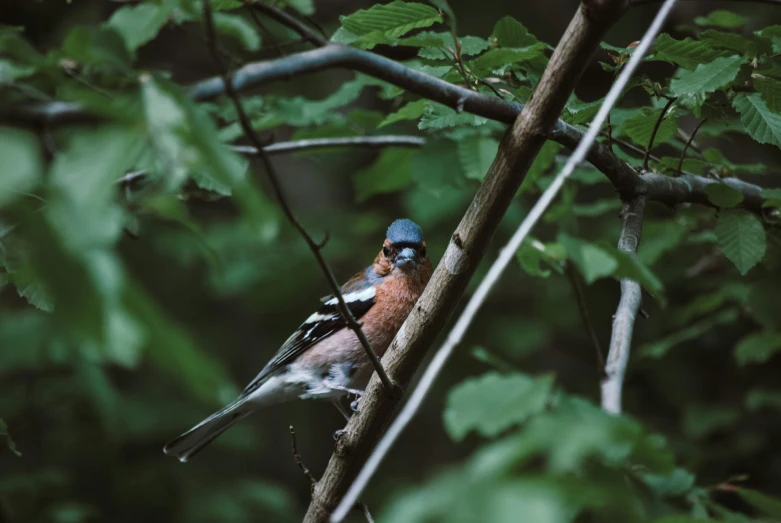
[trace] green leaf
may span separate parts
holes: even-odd
[[[586,282],[590,284],[600,278],[610,276],[619,279],[630,279],[637,282],[658,298],[664,303],[663,286],[660,281],[648,268],[635,258],[612,247],[606,247],[582,241],[562,233],[558,237],[557,242],[562,244],[566,250],[569,257],[575,264],[583,275]]]
[[[627,119],[624,123],[622,129],[634,143],[644,147],[649,146],[650,139],[654,128],[662,113],[663,109],[651,110],[647,108],[640,113]],[[668,114],[664,118],[659,126],[655,136],[654,143],[651,147],[663,143],[673,137],[678,128],[678,119]]]
[[[781,409],[781,391],[770,389],[757,388],[750,391],[745,400],[746,407],[753,412],[761,409],[764,407],[771,407],[777,409]]]
[[[613,275],[618,267],[618,262],[615,257],[605,249],[599,246],[576,239],[565,234],[560,234],[556,241],[564,246],[570,259],[575,263],[588,285],[601,278]]]
[[[690,438],[695,439],[700,439],[721,429],[728,427],[740,418],[740,413],[737,409],[725,406],[701,404],[689,404],[684,409],[683,429],[685,434]]]
[[[709,184],[705,188],[705,192],[710,202],[719,207],[725,208],[730,207],[734,207],[743,201],[743,193],[722,182]]]
[[[712,62],[698,65],[693,71],[685,71],[679,77],[672,80],[670,86],[671,93],[678,98],[684,96],[693,98],[699,105],[705,101],[705,95],[727,86],[736,78],[745,59],[741,56],[715,58]]]
[[[464,112],[458,113],[455,110],[443,105],[427,101],[424,113],[419,123],[418,128],[422,130],[429,129],[442,129],[462,125],[481,126],[489,121],[485,118]]]
[[[714,30],[709,30],[699,34],[699,40],[711,47],[719,49],[725,49],[735,51],[742,54],[752,55],[756,55],[758,52],[756,43],[738,34]]]
[[[0,127],[0,167],[0,207],[17,198],[24,192],[32,190],[37,186],[41,179],[43,167],[43,161],[39,141],[34,134],[26,131],[5,127]]]
[[[717,58],[727,56],[733,54],[728,51],[719,49],[715,49],[705,43],[689,38],[682,40],[677,40],[664,33],[658,36],[654,45],[654,52],[653,59],[667,61],[671,62],[689,70],[694,70],[698,65],[710,62]]]
[[[722,251],[734,264],[743,276],[763,258],[766,248],[766,240],[764,228],[758,218],[747,211],[742,210],[728,209],[720,213],[715,229],[719,246]]]
[[[225,35],[229,35],[240,41],[245,48],[252,51],[258,50],[261,45],[261,38],[255,26],[242,17],[237,15],[220,12],[214,12],[213,17],[216,30],[220,33]]]
[[[566,107],[570,114],[567,115],[563,118],[569,123],[576,125],[584,124],[591,121],[595,115],[596,115],[604,100],[604,98],[590,102],[579,102],[569,103]]]
[[[424,99],[409,102],[402,107],[397,111],[388,115],[377,127],[380,128],[399,121],[408,120],[416,120],[421,117],[425,109],[427,101]]]
[[[115,11],[106,24],[111,27],[123,37],[127,50],[132,53],[142,46],[155,38],[160,30],[167,22],[171,13],[171,7],[167,5],[159,5],[151,3],[142,3],[134,6],[125,6]]]
[[[445,51],[445,48],[454,49],[455,45],[451,33],[422,32],[412,37],[398,41],[398,45],[417,46],[423,47],[418,53],[419,57],[433,60],[451,60],[451,56],[449,52]],[[461,48],[461,56],[468,56],[477,54],[489,48],[490,44],[487,40],[473,36],[458,37]]]
[[[541,177],[554,165],[556,156],[561,148],[561,145],[552,141],[546,141],[542,148],[535,159],[520,187],[519,194],[525,193],[537,184]],[[600,177],[603,174],[599,173]]]
[[[359,171],[354,175],[353,180],[356,193],[356,199],[360,202],[374,195],[399,191],[409,186],[412,182],[411,171],[412,150],[397,148],[390,148],[381,152],[377,161],[367,168]]]
[[[775,113],[781,113],[781,81],[770,78],[758,76],[755,76],[753,80],[753,84],[755,88],[760,94],[762,98],[765,102],[769,110]]]
[[[481,55],[475,59],[467,62],[468,68],[476,73],[489,72],[503,67],[509,65],[543,56],[543,52],[545,48],[544,44],[539,43],[528,47],[520,49],[500,48],[502,49],[492,49]]]
[[[745,501],[764,513],[772,517],[777,518],[781,517],[781,501],[754,490],[739,487],[734,489]]]
[[[781,187],[776,189],[763,189],[761,194],[765,201],[763,204],[763,207],[768,206],[777,207],[781,208]]]
[[[733,29],[738,28],[745,24],[746,20],[744,17],[732,12],[725,10],[714,10],[706,17],[700,16],[695,18],[695,24],[702,26],[714,26],[729,29]]]
[[[511,16],[505,16],[496,23],[491,34],[491,38],[495,38],[500,47],[507,48],[521,48],[533,45],[539,43],[536,37],[528,31],[524,25]]]
[[[733,107],[739,112],[741,122],[750,136],[760,143],[769,143],[781,148],[781,115],[771,111],[768,107],[760,94],[756,93],[747,95],[741,92],[733,101]]]
[[[470,179],[481,180],[485,177],[497,153],[499,145],[498,141],[490,137],[478,136],[473,136],[457,142],[457,153],[465,176]]]
[[[103,66],[110,65],[124,70],[130,62],[130,54],[126,47],[125,41],[114,28],[107,26],[101,29],[81,27],[76,27],[69,32],[62,46],[62,50],[65,56],[81,64],[88,65]]]
[[[414,29],[426,27],[443,21],[437,10],[424,4],[403,2],[399,0],[387,4],[381,4],[375,5],[368,9],[357,11],[351,15],[339,17],[343,27],[336,33],[332,39],[337,42],[351,44],[361,48],[370,49],[379,44],[391,44],[399,37]]]
[[[775,353],[781,350],[781,333],[768,330],[764,330],[747,336],[741,339],[738,343],[735,349],[735,356],[740,366],[755,363],[764,363],[770,359]]]
[[[10,435],[8,431],[8,427],[4,420],[0,417],[0,436],[4,437],[10,450],[19,457],[23,456],[18,450],[16,445],[14,441]]]
[[[551,396],[553,389],[553,378],[550,374],[535,378],[520,374],[503,375],[495,373],[489,373],[477,378],[468,379],[457,386],[449,393],[444,413],[445,426],[452,439],[461,441],[470,431],[474,430],[486,437],[496,436],[511,426],[522,423],[532,416],[544,410]]]

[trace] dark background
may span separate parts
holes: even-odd
[[[231,430],[190,463],[182,464],[161,454],[163,444],[219,407],[255,376],[291,331],[315,308],[328,287],[302,241],[277,213],[270,222],[269,236],[251,244],[226,221],[232,214],[230,203],[193,201],[188,206],[223,263],[215,269],[197,240],[179,227],[153,219],[142,221],[138,240],[125,236],[118,247],[130,272],[209,357],[211,366],[231,378],[209,403],[178,379],[176,370],[162,371],[147,353],[137,367],[102,366],[98,373],[86,356],[57,352],[56,332],[39,331],[20,338],[8,337],[16,329],[35,329],[35,314],[10,286],[0,289],[0,340],[23,339],[30,344],[0,345],[0,416],[6,420],[23,458],[0,448],[0,522],[157,521],[205,522],[298,521],[309,500],[309,486],[292,459],[288,426],[295,425],[301,457],[317,477],[324,469],[332,449],[332,433],[344,423],[331,406],[306,401],[269,408]],[[748,474],[751,487],[781,495],[781,463],[775,441],[781,434],[777,409],[750,410],[744,402],[749,390],[778,385],[779,360],[760,367],[737,368],[732,352],[735,341],[755,327],[748,317],[727,326],[713,326],[657,359],[632,355],[625,393],[625,411],[669,438],[681,465],[697,473],[698,484],[714,484],[736,474]],[[471,354],[479,346],[530,375],[552,371],[563,389],[597,400],[599,379],[593,350],[580,321],[572,289],[565,277],[530,278],[515,264],[508,269],[422,409],[381,468],[364,499],[377,516],[392,498],[471,453],[478,439],[453,444],[443,429],[442,411],[447,391],[466,376],[478,375],[493,368]],[[342,282],[367,265],[381,247],[384,228],[396,217],[410,217],[423,226],[432,260],[437,262],[477,185],[472,181],[437,194],[418,187],[357,202],[351,176],[376,158],[371,150],[347,150],[274,158],[293,208],[313,235],[331,233],[325,255]],[[719,288],[723,271],[688,279],[685,273],[703,257],[702,249],[684,248],[662,256],[653,268],[667,286],[670,303],[665,311],[646,299],[650,319],[638,321],[634,346],[639,347],[680,329],[675,320],[697,296]],[[21,26],[39,51],[58,45],[72,26],[98,24],[122,4],[102,1],[4,1],[0,9],[2,23]],[[496,20],[512,14],[542,40],[555,46],[576,7],[576,1],[554,0],[539,2],[452,0],[461,35],[489,35]],[[139,52],[138,69],[169,70],[176,82],[186,84],[216,73],[198,27],[168,28]],[[672,33],[698,16],[720,6],[747,15],[753,28],[781,21],[779,8],[745,2],[692,2],[680,4],[664,31]],[[602,280],[586,289],[586,297],[603,347],[607,346],[619,289],[613,280]],[[322,99],[354,74],[332,70],[268,87],[271,91]],[[640,38],[657,7],[650,5],[631,9],[607,36],[608,43],[622,47]],[[338,16],[370,6],[370,2],[317,1],[315,18],[329,35],[338,27]],[[582,100],[603,97],[613,78],[593,61],[576,90]],[[721,149],[735,162],[775,162],[777,154],[738,138]],[[607,236],[616,239],[620,221],[612,213],[598,218],[579,218],[575,230],[584,237]],[[487,256],[490,261],[534,200],[515,200]],[[583,203],[612,195],[611,188],[602,185],[585,188],[576,198]],[[365,93],[355,106],[390,113],[392,105]],[[674,211],[652,203],[647,212],[651,218],[674,219]],[[555,237],[556,228],[544,222],[535,234],[546,241]],[[670,75],[672,67],[655,64],[643,66],[650,75]],[[410,58],[402,49],[380,49],[391,57]],[[278,141],[292,137],[292,128],[275,131]],[[253,59],[274,57],[274,50],[261,50]],[[414,123],[405,132],[416,133]]]

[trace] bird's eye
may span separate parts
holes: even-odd
[[[387,257],[389,257],[391,253],[390,247],[384,246],[383,249],[383,254]]]
[[[426,255],[426,247],[422,247],[419,252],[420,256],[425,257]]]

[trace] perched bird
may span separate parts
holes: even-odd
[[[295,399],[329,399],[347,416],[349,415],[339,401],[350,393],[360,396],[374,369],[354,331],[347,327],[337,308],[337,298],[328,296],[319,310],[313,314],[289,337],[271,360],[235,401],[166,445],[163,452],[185,462],[235,423],[262,407]],[[410,220],[400,218],[390,225],[381,250],[371,265],[351,278],[341,289],[344,300],[354,316],[362,322],[362,329],[378,356],[382,356],[422,293],[432,274],[432,263],[426,256],[426,247],[420,227]]]

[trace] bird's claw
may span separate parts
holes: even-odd
[[[361,398],[360,394],[357,398],[350,403],[350,409],[354,412],[358,412],[358,406],[361,399]]]
[[[337,441],[344,431],[344,429],[337,429],[333,434],[333,438],[336,442]]]

